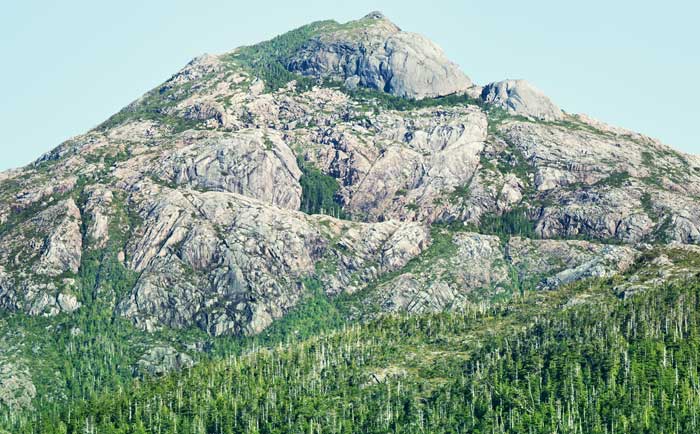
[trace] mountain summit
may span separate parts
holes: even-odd
[[[350,88],[360,86],[383,91],[398,96],[419,99],[464,92],[472,86],[471,82],[454,63],[450,62],[439,47],[421,35],[404,32],[378,12],[373,12],[359,20],[325,29],[312,37],[290,56],[287,66],[290,71],[298,72],[304,75],[343,81]]]
[[[614,287],[621,297],[688,273],[669,251],[696,252],[700,239],[700,157],[680,153],[646,136],[562,111],[539,90],[519,79],[477,86],[427,38],[403,31],[376,11],[361,19],[342,24],[330,20],[313,23],[264,42],[219,55],[204,55],[91,131],[67,141],[25,168],[0,174],[0,309],[34,317],[124,320],[140,331],[151,333],[193,328],[211,336],[260,334],[313,296],[348,297],[347,318],[354,320],[389,312],[421,313],[456,309],[536,289],[553,289],[585,278],[620,276],[651,251],[661,258],[664,275],[641,274]],[[146,361],[170,356],[174,367],[189,361],[168,350],[147,350]]]

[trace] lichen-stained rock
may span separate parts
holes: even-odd
[[[62,311],[67,313],[71,313],[77,310],[81,305],[76,296],[72,294],[61,293],[57,297],[57,301],[58,305]]]
[[[218,103],[204,100],[196,102],[188,106],[183,113],[183,117],[188,120],[208,121],[208,125],[215,127],[226,127],[230,125],[230,122],[224,108]]]
[[[329,294],[336,294],[344,292],[352,293],[361,289],[368,283],[378,278],[382,275],[402,268],[412,259],[420,254],[429,245],[430,240],[427,228],[421,224],[392,221],[368,224],[348,223],[328,219],[324,217],[320,222],[324,227],[327,236],[333,241],[331,247],[316,264],[316,269]]]
[[[648,194],[648,200],[645,211],[649,217],[656,220],[656,224],[662,227],[661,233],[657,233],[657,238],[663,241],[674,241],[686,244],[700,244],[700,206],[698,206],[697,201],[690,198],[686,195],[679,192],[655,190]]]
[[[82,251],[81,216],[80,211],[72,199],[67,199],[41,213],[35,220],[35,224],[41,229],[52,226],[41,250],[41,256],[35,269],[37,273],[52,276],[56,276],[64,272],[78,273]]]
[[[451,238],[452,249],[424,265],[420,264],[377,288],[373,298],[383,311],[423,312],[457,309],[464,304],[498,296],[506,292],[520,289],[553,288],[576,281],[594,277],[606,277],[626,272],[639,255],[639,251],[629,246],[603,245],[586,241],[566,240],[533,240],[513,236],[504,247],[498,237],[467,232],[453,234]]]
[[[571,125],[508,121],[498,127],[498,135],[522,155],[524,168],[534,173],[534,186],[548,202],[537,217],[537,233],[544,238],[559,237],[586,236],[605,239],[612,238],[632,243],[650,239],[667,239],[690,243],[696,243],[700,221],[700,175],[695,157],[678,153],[651,139],[622,129],[606,128],[583,117],[569,117]]]
[[[544,238],[588,236],[601,239],[616,239],[633,243],[643,241],[651,232],[655,224],[639,205],[641,200],[639,191],[630,189],[613,189],[605,191],[583,191],[564,196],[559,204],[545,208],[538,220],[536,230],[540,236]]]
[[[310,40],[297,52],[293,54],[287,66],[290,70],[306,75],[337,79],[345,82],[348,87],[361,86],[384,91],[399,96],[418,99],[452,94],[465,91],[472,86],[471,81],[455,64],[448,60],[443,51],[431,41],[421,35],[403,32],[380,13],[371,13],[362,19],[329,30]]]
[[[700,246],[676,243],[664,246],[654,245],[646,245],[640,246],[641,256],[629,273],[628,277],[616,285],[613,289],[616,293],[625,298],[631,297],[650,288],[667,285],[671,282],[680,282],[697,281],[700,277]]]
[[[351,213],[373,221],[394,218],[404,220],[434,220],[451,204],[444,198],[457,188],[468,185],[477,169],[487,134],[487,122],[485,114],[476,107],[453,107],[455,108],[424,109],[414,111],[410,117],[400,112],[388,112],[377,116],[374,124],[368,127],[355,126],[351,128],[341,125],[326,129],[318,136],[311,139],[321,146],[309,151],[310,159],[317,161],[318,166],[342,179],[344,187],[341,193],[345,197],[346,209]]]
[[[636,252],[631,248],[627,246],[622,247],[614,246],[605,246],[594,258],[581,264],[576,267],[564,270],[551,277],[545,279],[541,286],[547,288],[553,288],[573,282],[583,280],[589,278],[603,278],[618,274],[622,271],[625,271],[632,263],[636,256]]]
[[[564,119],[564,113],[546,96],[540,91],[524,80],[504,80],[497,82],[488,84],[482,89],[481,98],[485,103],[501,107],[513,114],[549,121]]]
[[[379,303],[383,311],[401,311],[416,312],[439,311],[454,307],[455,308],[464,303],[478,290],[493,294],[504,290],[503,285],[509,285],[509,272],[498,237],[473,233],[457,233],[450,238],[455,249],[447,255],[432,262],[419,272],[413,271],[405,273],[378,288]]]
[[[332,296],[352,292],[362,306],[379,310],[416,312],[457,308],[465,303],[503,297],[519,289],[551,288],[573,280],[619,273],[646,243],[700,243],[700,157],[679,153],[655,140],[578,115],[565,114],[540,93],[518,80],[476,87],[430,42],[401,30],[378,13],[346,24],[327,21],[311,24],[273,40],[220,55],[204,55],[93,130],[70,139],[26,167],[0,174],[0,308],[47,316],[83,310],[95,265],[111,267],[125,277],[111,294],[92,287],[99,300],[144,329],[198,327],[213,335],[258,333],[302,302],[313,286]],[[299,213],[300,202],[314,195],[322,202],[333,201],[348,220]],[[521,233],[543,240],[526,240]]]
[[[505,177],[497,202],[499,210],[508,210],[521,201],[523,197],[523,192],[524,188],[523,181],[513,174],[510,174]]]
[[[528,281],[536,286],[553,288],[557,286],[590,277],[603,277],[621,273],[627,270],[639,255],[639,251],[629,246],[613,245],[604,245],[587,241],[569,240],[535,240],[519,237],[511,237],[507,245],[507,258],[517,272],[519,281],[523,282]]]
[[[226,191],[245,195],[275,205],[290,209],[300,209],[301,188],[298,181],[301,175],[294,153],[275,131],[248,130],[234,133],[218,133],[201,134],[187,143],[176,151],[168,154],[165,159],[156,161],[153,171],[160,179],[201,189]]]
[[[181,85],[199,80],[211,74],[219,72],[224,68],[218,56],[205,54],[192,60],[181,70],[170,78],[163,87],[164,88]]]
[[[214,335],[231,334],[257,334],[298,303],[305,291],[303,279],[316,273],[316,262],[326,255],[342,258],[344,262],[338,263],[338,276],[354,275],[361,280],[356,285],[402,266],[421,251],[426,244],[425,230],[416,224],[393,222],[377,224],[360,224],[323,217],[324,224],[300,212],[271,207],[240,195],[223,192],[206,192],[174,190],[147,182],[140,186],[136,201],[142,204],[140,209],[144,222],[128,253],[130,267],[139,272],[140,276],[133,291],[119,305],[119,311],[144,329],[151,330],[164,326],[177,328],[196,325]],[[337,292],[351,289],[339,287]]]
[[[111,209],[113,203],[114,195],[112,191],[108,189],[103,185],[96,184],[91,186],[86,187],[85,192],[86,200],[83,206],[83,210],[87,224],[86,227],[86,239],[91,247],[100,249],[105,247],[109,240],[109,232]]]
[[[59,304],[60,291],[73,289],[76,282],[70,275],[78,272],[82,255],[81,213],[73,199],[69,198],[46,207],[27,220],[20,222],[10,230],[0,235],[0,306],[12,310],[21,310],[32,315],[55,315],[62,311],[70,312],[80,307],[78,302],[73,303],[65,298],[63,305]]]
[[[174,371],[178,371],[192,367],[194,363],[193,359],[186,353],[178,352],[175,348],[169,347],[158,346],[149,349],[137,362],[137,369],[139,373],[144,376],[161,376]]]

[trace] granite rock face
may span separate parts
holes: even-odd
[[[142,204],[138,211],[144,220],[127,252],[127,265],[140,275],[132,292],[117,307],[118,311],[146,330],[154,330],[163,326],[177,328],[196,325],[213,335],[232,334],[257,334],[298,303],[305,291],[304,278],[314,274],[317,262],[328,255],[338,259],[337,276],[362,274],[363,281],[396,269],[421,252],[426,236],[420,226],[412,223],[385,223],[372,225],[341,221],[324,217],[322,221],[298,212],[270,206],[251,198],[226,192],[179,190],[144,182],[134,200]],[[333,292],[351,291],[351,287],[330,284],[327,290]]]
[[[481,99],[487,104],[495,105],[504,109],[513,114],[549,121],[560,120],[564,118],[563,112],[547,97],[540,91],[524,80],[505,80],[489,84],[483,87],[481,95]]]
[[[137,363],[138,372],[144,376],[161,376],[171,372],[193,367],[194,362],[190,356],[184,353],[178,352],[173,347],[152,347],[139,360]]]
[[[360,86],[383,91],[398,96],[418,99],[448,95],[465,91],[472,86],[471,81],[455,64],[448,60],[443,51],[433,42],[418,34],[403,32],[380,13],[374,12],[360,20],[349,23],[339,29],[325,33],[305,44],[301,50],[294,54],[288,64],[289,70],[310,76],[329,78],[343,81],[349,88]]]
[[[301,188],[298,181],[301,176],[294,153],[275,131],[264,132],[259,130],[239,131],[236,135],[210,135],[199,137],[154,164],[153,173],[160,179],[198,189],[224,191],[246,195],[274,205],[289,209],[299,209],[300,205]]]
[[[466,304],[479,302],[485,298],[498,298],[519,290],[544,289],[555,289],[559,286],[592,277],[607,277],[625,272],[639,255],[639,251],[629,246],[613,246],[573,240],[534,240],[513,236],[504,247],[497,236],[466,232],[455,234],[449,239],[447,252],[436,259],[423,263],[405,273],[399,275],[381,286],[374,300],[383,311],[434,312],[449,309],[458,309]]]
[[[144,330],[197,327],[212,335],[257,335],[321,289],[327,296],[355,293],[370,311],[434,311],[505,298],[520,290],[552,289],[583,279],[625,273],[647,245],[684,246],[700,243],[700,158],[675,151],[654,139],[579,115],[565,114],[539,92],[521,80],[476,87],[428,40],[402,31],[384,17],[375,13],[347,24],[321,21],[266,43],[220,55],[204,55],[93,130],[66,141],[25,168],[0,173],[0,308],[47,316],[77,312],[90,304],[89,293]],[[299,211],[304,202],[330,201],[340,210],[333,215],[309,215]],[[119,276],[119,289],[91,277],[98,269]],[[182,364],[166,349],[161,358],[167,366]],[[304,80],[300,76],[340,80],[344,83]],[[349,92],[352,86],[365,86],[364,92]],[[465,92],[450,98],[433,97]]]

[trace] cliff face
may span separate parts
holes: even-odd
[[[328,294],[360,293],[369,309],[415,312],[446,309],[528,288],[550,288],[581,278],[612,275],[624,271],[649,244],[700,243],[700,158],[676,151],[648,137],[564,112],[527,82],[511,80],[477,87],[428,39],[402,31],[378,13],[347,24],[321,21],[252,47],[244,47],[219,56],[203,56],[93,130],[65,142],[30,166],[0,175],[0,305],[3,309],[50,316],[84,309],[88,292],[107,300],[114,310],[145,330],[197,326],[213,335],[259,333],[303,300],[313,279]],[[101,270],[121,277],[118,285],[90,278]]]
[[[420,99],[428,97],[437,97],[465,91],[472,86],[471,81],[455,64],[449,61],[442,50],[431,41],[418,34],[404,32],[378,12],[373,12],[361,19],[325,32],[308,40],[298,51],[293,53],[287,64],[289,70],[311,76],[338,79],[344,81],[349,87],[361,86],[383,91],[397,96]]]

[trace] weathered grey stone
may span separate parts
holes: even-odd
[[[161,376],[171,372],[193,367],[194,363],[193,359],[185,353],[179,352],[171,347],[159,347],[150,348],[137,362],[137,370],[140,375],[149,376]]]
[[[562,240],[533,240],[512,236],[504,250],[498,237],[471,233],[457,233],[453,237],[454,252],[447,256],[439,258],[425,267],[420,267],[420,272],[412,271],[401,274],[380,287],[375,301],[385,311],[421,312],[454,309],[471,302],[475,302],[503,293],[508,288],[534,289],[539,288],[555,288],[562,285],[592,277],[606,277],[622,273],[628,269],[639,255],[637,250],[628,246],[608,246],[584,241]]]
[[[4,358],[0,358],[0,408],[4,407],[12,411],[18,411],[32,409],[32,402],[36,395],[36,388],[31,379],[29,371],[26,367],[18,365]]]
[[[373,13],[360,20],[346,24],[336,31],[324,33],[308,42],[300,51],[294,54],[288,65],[290,70],[313,76],[332,78],[345,82],[349,87],[363,86],[387,92],[399,96],[418,99],[447,95],[465,91],[473,85],[467,76],[463,74],[455,64],[448,60],[443,51],[435,44],[421,35],[404,32],[380,14]]]
[[[645,242],[700,243],[700,158],[676,152],[653,139],[581,116],[565,115],[540,93],[520,80],[475,87],[430,41],[403,31],[377,13],[349,24],[319,23],[315,35],[287,58],[289,69],[311,76],[342,80],[347,87],[364,86],[412,98],[426,98],[460,91],[506,108],[507,116],[483,108],[480,104],[452,103],[421,109],[389,110],[322,84],[310,89],[292,81],[275,90],[235,61],[237,52],[199,58],[99,128],[65,142],[30,166],[0,175],[0,308],[37,315],[54,315],[79,309],[75,275],[86,256],[105,250],[136,282],[122,294],[99,294],[118,311],[143,329],[198,327],[213,335],[259,333],[305,299],[309,278],[316,278],[329,296],[374,288],[364,301],[387,311],[421,312],[448,309],[500,296],[522,286],[554,287],[572,281],[622,272]],[[430,244],[434,222],[477,225],[509,211],[529,218],[539,241],[513,237],[505,245],[498,237],[473,233],[450,234],[452,246]],[[302,194],[297,156],[338,182],[337,200],[353,221],[299,213]],[[665,273],[637,283],[646,286],[691,272],[660,263]],[[624,246],[557,239],[570,237],[620,241]]]
[[[36,223],[42,227],[53,226],[41,249],[41,256],[36,268],[36,273],[52,276],[56,276],[66,271],[77,273],[82,253],[82,235],[80,229],[81,216],[80,211],[72,199],[68,199],[46,210],[37,217]]]
[[[480,96],[485,103],[501,107],[511,113],[528,117],[550,121],[562,119],[564,116],[563,112],[556,106],[540,91],[524,80],[505,80],[485,85]]]
[[[62,293],[58,295],[57,300],[58,304],[62,311],[67,313],[71,313],[78,309],[82,305],[78,301],[75,295]]]
[[[196,188],[226,191],[246,195],[279,206],[291,209],[298,209],[300,205],[301,188],[298,181],[301,175],[293,152],[275,131],[248,130],[238,132],[233,135],[211,134],[199,134],[194,141],[169,154],[164,160],[159,160],[152,169],[158,177],[179,184],[185,184]]]
[[[205,192],[174,190],[145,182],[140,187],[138,202],[142,204],[144,223],[129,253],[129,266],[141,274],[133,291],[119,305],[118,310],[145,330],[154,330],[162,326],[177,327],[197,325],[214,335],[227,334],[256,334],[282,316],[300,300],[305,290],[301,282],[303,277],[314,274],[316,262],[327,255],[342,259],[338,265],[338,275],[348,278],[358,270],[362,282],[402,266],[426,247],[427,232],[419,224],[390,222],[378,224],[360,224],[323,217],[324,224],[300,212],[271,207],[261,202],[228,192]],[[328,292],[351,291],[352,287],[329,284]],[[336,247],[330,249],[329,238],[337,238]]]

